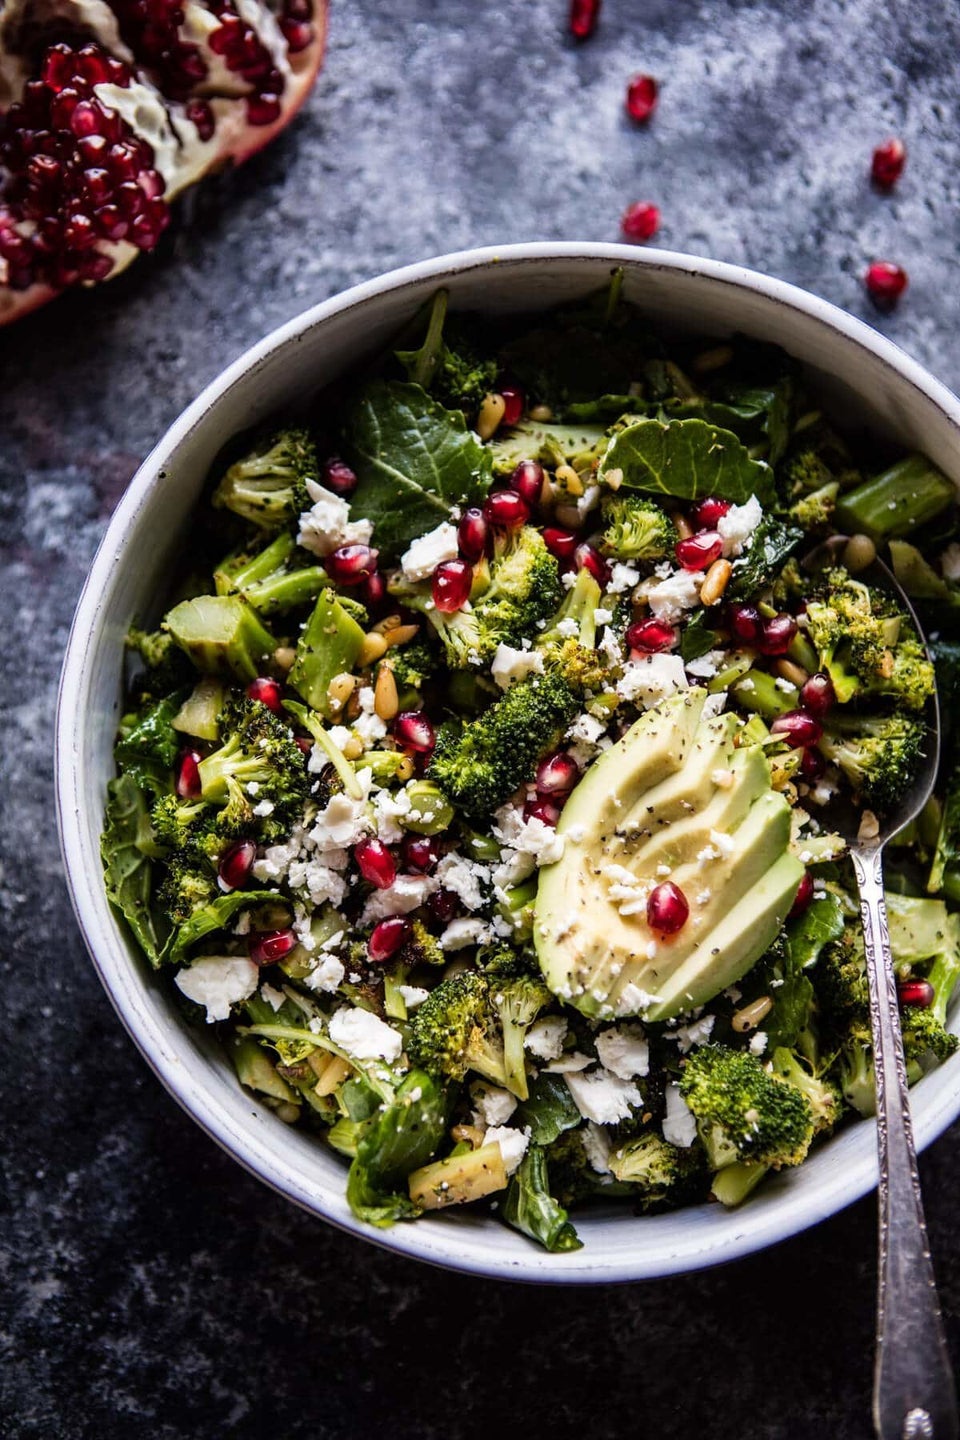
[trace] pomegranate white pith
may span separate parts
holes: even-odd
[[[169,221],[169,204],[178,193],[218,167],[243,161],[267,144],[293,117],[312,85],[323,56],[327,0],[127,0],[0,0],[0,324],[11,322],[70,287],[113,278],[142,251],[154,249]]]

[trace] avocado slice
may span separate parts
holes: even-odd
[[[708,1000],[745,973],[775,938],[792,903],[804,866],[788,855],[790,808],[784,797],[772,791],[769,764],[758,745],[735,746],[743,725],[733,716],[702,718],[705,691],[696,689],[674,697],[642,716],[621,741],[597,759],[568,800],[557,829],[567,839],[562,860],[541,870],[534,913],[534,942],[546,983],[557,994],[591,1017],[640,1014],[649,1019],[667,1019]],[[691,910],[686,924],[672,937],[655,933],[646,922],[646,900],[653,888],[668,878],[684,892]]]

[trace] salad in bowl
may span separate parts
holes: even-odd
[[[101,841],[107,894],[191,1021],[217,1028],[241,1083],[283,1122],[308,1128],[343,1157],[346,1194],[356,1220],[381,1228],[453,1206],[479,1205],[554,1253],[577,1249],[576,1211],[600,1199],[649,1214],[713,1200],[738,1206],[771,1172],[801,1166],[823,1137],[874,1107],[867,985],[855,893],[831,807],[857,805],[865,827],[894,815],[923,755],[927,709],[939,684],[947,726],[943,785],[888,855],[887,896],[908,1061],[915,1078],[957,1049],[946,1012],[960,967],[960,802],[951,779],[950,701],[960,678],[960,550],[954,485],[922,454],[890,455],[838,432],[805,391],[797,366],[777,348],[750,341],[664,341],[620,295],[618,275],[608,293],[549,313],[506,320],[449,311],[444,289],[378,360],[229,446],[214,467],[171,591],[126,639],[132,662]],[[887,558],[931,635],[931,657],[910,616],[870,574],[878,550]],[[826,564],[812,553],[835,536]]]

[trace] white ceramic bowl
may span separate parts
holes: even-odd
[[[652,250],[568,242],[475,250],[418,264],[370,281],[316,307],[274,332],[223,372],[180,417],[138,471],[109,525],[78,606],[63,668],[57,726],[57,789],[62,848],[75,912],[96,967],[120,1018],[158,1076],[195,1121],[255,1175],[323,1219],[398,1252],[454,1269],[527,1281],[593,1283],[655,1277],[728,1261],[799,1232],[863,1195],[876,1184],[875,1126],[870,1122],[851,1123],[800,1168],[774,1177],[738,1211],[708,1205],[653,1217],[634,1217],[627,1206],[587,1212],[576,1219],[585,1248],[572,1254],[549,1255],[502,1224],[477,1214],[452,1212],[381,1231],[357,1223],[344,1200],[345,1163],[319,1139],[285,1125],[242,1090],[213,1037],[185,1025],[168,997],[166,980],[153,976],[105,901],[97,843],[119,707],[123,635],[132,617],[157,610],[172,554],[188,528],[190,512],[215,454],[227,438],[310,392],[385,343],[439,285],[449,287],[454,306],[500,313],[553,306],[603,287],[615,265],[625,270],[624,294],[658,326],[718,337],[737,331],[782,346],[799,360],[839,421],[865,423],[903,446],[924,451],[960,485],[960,402],[904,353],[862,323],[808,293],[739,267]],[[960,1054],[921,1081],[912,1094],[917,1144],[926,1145],[960,1113]]]

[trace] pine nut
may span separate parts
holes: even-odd
[[[555,478],[567,494],[576,497],[582,496],[584,492],[582,480],[576,470],[568,464],[561,464],[555,468]]]
[[[604,484],[610,489],[616,491],[621,487],[624,478],[622,469],[618,467],[614,467],[604,472],[602,479]]]
[[[278,668],[286,672],[292,668],[296,657],[296,652],[294,648],[289,646],[279,646],[273,653],[273,659]]]
[[[873,540],[869,536],[862,534],[856,534],[851,536],[843,552],[843,564],[850,572],[855,574],[865,569],[875,561],[877,553]]]
[[[328,686],[328,697],[332,708],[339,711],[353,695],[358,678],[348,672],[342,672],[332,678]]]
[[[809,677],[808,672],[802,667],[789,659],[779,659],[774,666],[777,675],[799,689],[805,684]]]
[[[506,406],[502,395],[491,391],[486,395],[481,403],[477,417],[476,430],[482,441],[490,439],[502,422]]]
[[[374,695],[374,712],[382,720],[386,722],[395,718],[399,710],[399,699],[396,682],[393,673],[388,664],[381,664],[377,673]]]
[[[679,538],[684,539],[690,538],[694,533],[692,527],[683,515],[675,513],[673,517],[674,524]]]
[[[409,755],[405,755],[399,763],[396,770],[396,777],[398,781],[405,782],[412,778],[415,772],[415,766],[413,758]]]
[[[484,1132],[477,1127],[466,1124],[460,1124],[453,1127],[450,1133],[452,1138],[458,1142],[467,1141],[475,1151],[484,1143]]]
[[[301,1111],[298,1105],[284,1101],[275,1107],[274,1112],[279,1119],[285,1123],[292,1124],[296,1122],[300,1117]]]
[[[722,368],[730,363],[734,355],[733,349],[728,345],[721,345],[702,352],[695,357],[691,366],[692,370],[698,374],[706,374]]]
[[[314,1087],[314,1093],[321,1098],[331,1094],[344,1079],[350,1074],[352,1067],[344,1058],[334,1055],[325,1069],[322,1076]]]
[[[561,504],[555,508],[555,518],[559,524],[568,529],[575,530],[579,528],[582,518],[577,505]]]
[[[377,622],[372,628],[374,632],[386,635],[393,629],[402,625],[402,617],[398,614],[392,614]]]
[[[343,712],[342,719],[348,722],[352,722],[357,719],[361,712],[360,698],[358,689],[354,689],[345,706]]]
[[[755,1028],[769,1014],[773,1007],[773,1000],[768,994],[739,1009],[732,1017],[731,1026],[738,1033],[745,1033]]]
[[[415,624],[395,626],[385,634],[386,649],[390,649],[407,643],[416,637],[419,631],[419,626]]]
[[[718,602],[726,589],[732,570],[732,565],[727,559],[717,559],[709,568],[700,590],[700,602],[705,606],[710,606]]]
[[[356,734],[351,734],[341,748],[341,752],[346,759],[352,761],[357,759],[364,753],[364,748],[363,741]]]
[[[547,404],[538,404],[530,409],[529,414],[529,418],[534,421],[541,423],[548,422],[553,419],[553,411]]]
[[[388,648],[388,642],[383,634],[373,631],[365,634],[359,657],[360,668],[366,668],[381,658]]]

